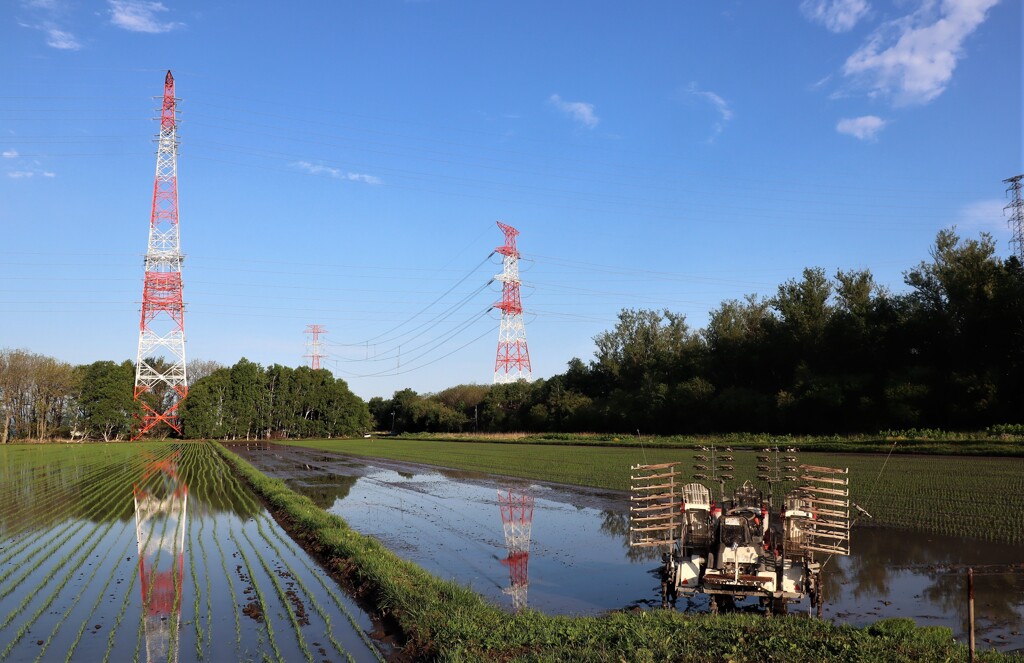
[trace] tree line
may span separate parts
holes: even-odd
[[[1024,424],[1024,269],[1017,258],[999,259],[991,235],[963,240],[953,229],[939,232],[927,260],[904,272],[906,292],[895,295],[877,284],[869,270],[839,271],[831,277],[817,267],[779,285],[773,296],[726,301],[712,311],[706,328],[693,330],[682,315],[668,311],[623,309],[614,328],[595,336],[595,356],[588,362],[573,357],[564,373],[536,381],[501,385],[457,385],[429,395],[406,389],[365,402],[328,371],[272,365],[265,368],[244,358],[229,368],[209,361],[189,361],[190,392],[180,411],[184,437],[229,439],[334,437],[374,430],[401,432],[504,432],[508,431],[688,433],[739,432],[846,433],[913,428],[980,429],[993,424]],[[22,350],[0,350],[0,440],[73,436],[108,440],[129,437],[139,406],[133,401],[134,363],[103,361],[77,366]],[[168,395],[160,390],[143,395],[157,408]]]
[[[523,431],[685,433],[752,431],[807,433],[848,433],[913,428],[980,429],[996,423],[1024,423],[1024,270],[1018,258],[999,259],[991,236],[963,240],[953,229],[938,234],[929,259],[904,272],[905,292],[897,295],[878,285],[869,270],[839,271],[830,278],[821,268],[812,268],[778,286],[773,296],[726,301],[712,311],[705,329],[691,329],[683,316],[669,311],[623,309],[614,328],[595,336],[595,356],[588,362],[572,358],[565,372],[545,380],[493,386],[463,385],[422,396],[406,388],[389,399],[371,398],[369,406],[380,428],[399,431]]]
[[[195,360],[188,363],[190,390],[179,411],[184,438],[254,439],[261,438],[330,437],[360,434],[372,428],[367,404],[351,392],[344,381],[333,377],[329,371],[274,365],[264,368],[243,358],[230,368],[211,361]],[[0,443],[33,439],[64,438],[112,441],[129,438],[142,412],[134,398],[135,362],[98,361],[77,366],[25,350],[0,349]],[[162,411],[168,397],[166,388],[142,395],[154,408]],[[165,437],[174,432],[163,423],[152,431],[151,437]],[[163,361],[157,357],[148,363],[159,367]]]

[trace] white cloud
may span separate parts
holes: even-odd
[[[710,104],[716,111],[719,115],[719,119],[714,126],[714,132],[707,142],[712,142],[724,129],[726,124],[734,117],[734,113],[725,100],[719,95],[710,91],[700,90],[695,83],[691,83],[686,92],[691,95],[704,100]]]
[[[77,38],[69,31],[62,29],[62,24],[67,22],[68,7],[63,3],[53,0],[22,0],[21,5],[23,9],[32,16],[32,20],[18,20],[18,24],[22,27],[40,31],[46,34],[46,44],[51,47],[62,50],[79,50],[81,45]]]
[[[167,7],[160,2],[152,2],[141,0],[108,0],[112,23],[117,26],[130,31],[148,33],[164,33],[183,26],[183,23],[171,21],[163,22],[157,19],[159,13],[168,11]]]
[[[856,118],[845,118],[840,120],[837,124],[836,129],[839,133],[853,136],[861,140],[874,140],[879,132],[886,126],[887,121],[877,116],[869,115]]]
[[[78,50],[82,47],[75,37],[69,32],[53,28],[46,29],[47,34],[47,38],[46,42],[48,46],[63,50]]]
[[[31,178],[35,173],[31,171],[8,171],[7,174],[8,177],[16,179],[20,179]]]
[[[556,108],[584,126],[591,129],[595,128],[599,124],[600,120],[595,114],[593,104],[582,102],[568,102],[561,99],[560,95],[556,94],[552,94],[547,101]]]
[[[838,33],[849,31],[863,18],[869,13],[870,6],[867,0],[803,0],[799,8],[806,18],[822,25],[831,32]]]
[[[968,203],[960,209],[957,225],[961,228],[977,231],[985,231],[995,234],[1001,234],[1009,231],[1008,221],[1003,211],[1007,201],[995,198]]]
[[[48,171],[44,171],[40,173],[43,177],[50,178],[54,178],[56,177],[56,173]]]
[[[943,92],[951,79],[958,61],[963,55],[963,42],[987,18],[987,11],[1000,0],[923,0],[920,8],[913,14],[885,23],[876,30],[861,47],[846,60],[843,69],[845,75],[856,79],[869,88],[871,96],[890,96],[900,105],[930,102]]]
[[[375,176],[366,174],[351,172],[345,172],[340,169],[304,161],[298,161],[291,165],[311,175],[326,175],[335,179],[357,182],[374,185],[382,184],[382,180]]]
[[[1,153],[4,158],[11,159],[18,157],[19,153],[15,150],[11,149],[12,150],[6,150]]]

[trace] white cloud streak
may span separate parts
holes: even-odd
[[[594,108],[593,104],[582,102],[570,102],[562,100],[559,94],[552,94],[548,99],[549,103],[575,121],[590,129],[594,128],[599,124],[600,120],[594,112]]]
[[[836,129],[839,133],[849,135],[862,140],[875,140],[878,134],[886,125],[888,121],[876,116],[871,115],[855,118],[841,119],[837,124]]]
[[[154,34],[167,32],[184,26],[183,23],[172,21],[160,21],[157,14],[168,11],[167,7],[160,2],[150,2],[142,0],[108,0],[111,18],[111,22],[116,26],[129,31]]]
[[[714,125],[714,132],[707,142],[712,142],[724,129],[726,124],[733,119],[734,113],[727,102],[719,95],[711,91],[701,90],[697,87],[696,83],[691,83],[686,92],[691,95],[708,102],[715,109],[719,116],[719,120]]]
[[[34,172],[30,171],[7,171],[7,177],[15,179],[25,179],[33,177]]]
[[[919,9],[913,14],[882,24],[844,64],[843,73],[870,88],[870,96],[892,97],[896,105],[925,104],[939,96],[946,88],[963,53],[963,42],[987,19],[987,12],[1000,0],[923,0]]]
[[[1008,222],[1004,212],[1006,201],[996,198],[972,202],[962,207],[959,213],[958,226],[970,230],[990,232],[994,234],[1001,234],[1009,230]]]
[[[6,150],[2,152],[2,157],[8,159],[12,159],[18,157],[19,153],[15,150],[11,149],[12,150]]]
[[[382,180],[376,176],[360,173],[350,172],[346,172],[340,169],[304,161],[300,161],[292,163],[292,166],[312,175],[325,175],[335,179],[346,181],[357,182],[373,185],[378,185],[382,184]]]
[[[78,50],[82,47],[75,37],[70,33],[66,31],[53,28],[46,29],[47,35],[47,45],[60,50]]]
[[[870,6],[867,0],[802,0],[800,7],[801,13],[808,19],[823,26],[828,30],[835,33],[849,32],[870,10]]]
[[[56,0],[22,0],[21,5],[24,11],[33,16],[33,20],[18,20],[18,24],[23,27],[40,31],[46,34],[46,45],[61,50],[80,50],[81,44],[71,31],[62,29],[62,24],[66,22],[68,7]]]

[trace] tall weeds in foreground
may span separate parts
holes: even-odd
[[[419,567],[396,556],[376,540],[353,531],[341,518],[323,511],[308,498],[292,492],[282,481],[269,478],[218,444],[218,450],[288,526],[351,584],[353,591],[371,603],[378,615],[395,621],[405,639],[405,654],[413,658],[461,660],[715,661],[958,661],[968,659],[966,648],[954,642],[949,628],[917,628],[910,619],[885,620],[864,630],[813,619],[767,618],[754,615],[686,615],[662,610],[614,613],[601,617],[551,617],[529,610],[512,616],[488,604],[467,588],[436,578]],[[978,660],[995,661],[1012,659],[996,652],[983,652]]]

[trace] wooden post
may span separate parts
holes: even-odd
[[[974,587],[973,568],[969,568],[967,572],[968,602],[969,643],[969,659],[970,663],[974,663],[975,659],[975,621],[974,598]]]

